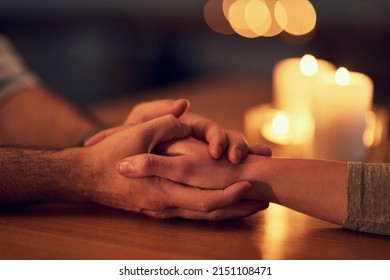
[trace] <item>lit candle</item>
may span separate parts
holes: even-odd
[[[307,148],[307,140],[312,138],[314,126],[312,119],[304,118],[301,116],[292,117],[288,112],[276,109],[271,106],[271,104],[265,104],[252,107],[247,110],[244,115],[244,132],[249,144],[265,143],[272,146],[273,155],[278,156],[303,157],[307,157],[309,152]]]
[[[274,91],[273,95],[274,99],[274,104],[276,108],[289,112],[291,114],[297,114],[310,116],[311,110],[311,97],[313,89],[313,83],[317,75],[322,72],[335,69],[334,65],[327,61],[318,59],[311,55],[306,55],[301,58],[293,58],[285,59],[277,63],[274,69],[273,78],[273,87]]]
[[[361,73],[351,72],[344,68],[339,68],[336,72],[332,71],[318,75],[314,94],[313,95],[313,116],[315,123],[315,130],[313,142],[313,153],[314,157],[319,158],[339,160],[348,160],[357,161],[364,160],[366,151],[363,139],[366,123],[365,119],[367,112],[371,109],[373,94],[373,84],[371,79],[367,76]]]
[[[274,109],[266,111],[268,116],[263,123],[261,128],[261,132],[264,138],[269,141],[281,145],[289,145],[291,146],[308,144],[308,142],[312,137],[312,133],[314,125],[311,118],[308,118],[301,115],[292,115],[285,111]]]

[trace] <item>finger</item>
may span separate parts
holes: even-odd
[[[242,162],[246,157],[248,153],[248,145],[246,140],[244,136],[239,132],[235,130],[230,130],[226,131],[226,136],[228,140],[229,149],[228,150],[228,158],[230,162],[234,164],[238,164]]]
[[[258,144],[259,145],[250,146],[249,149],[249,153],[252,154],[263,156],[271,157],[272,155],[272,151],[269,147],[264,145]]]
[[[228,144],[224,130],[216,123],[213,121],[194,114],[188,114],[181,118],[181,120],[192,128],[193,135],[198,139],[206,141],[209,145],[209,150],[210,154],[213,158],[217,159],[221,158],[226,150]]]
[[[140,124],[136,126],[134,126],[139,134],[139,139],[144,145],[144,151],[150,153],[158,144],[174,139],[178,139],[188,137],[191,133],[191,128],[181,122],[176,118],[172,115],[165,115]],[[134,131],[128,131],[128,137],[134,137]]]
[[[171,208],[158,211],[145,209],[141,212],[154,218],[162,219],[177,218],[182,218],[196,220],[206,220],[213,221],[235,219],[246,217],[254,214],[261,210],[265,210],[269,206],[269,202],[265,202],[250,200],[244,200],[235,204],[222,209],[215,210],[208,213],[181,208]]]
[[[175,100],[168,99],[142,103],[138,105],[134,108],[126,119],[125,123],[139,123],[151,120],[162,116],[170,114],[176,116],[174,117],[179,117],[184,114],[189,107],[190,102],[186,99],[183,98]]]
[[[249,182],[244,181],[235,183],[222,190],[205,190],[189,186],[182,185],[166,180],[167,184],[163,185],[164,190],[167,195],[168,206],[182,208],[204,212],[210,212],[220,208],[224,208],[237,203],[249,192],[253,189],[252,184]]]
[[[117,172],[123,176],[133,178],[142,178],[156,176],[156,177],[168,179],[172,181],[204,189],[225,189],[227,185],[231,183],[233,179],[228,179],[226,176],[218,179],[214,178],[201,177],[201,174],[209,174],[209,170],[190,161],[186,160],[186,156],[164,156],[148,153],[144,153],[131,156],[120,160],[117,165]],[[220,174],[224,171],[217,166],[214,172]]]
[[[84,146],[87,147],[93,146],[94,145],[100,142],[106,138],[107,137],[121,130],[128,128],[130,125],[129,123],[128,125],[124,125],[111,128],[103,130],[96,134],[91,137],[84,142]]]
[[[152,154],[146,153],[148,154],[142,154],[134,155],[130,157],[122,159],[117,166],[118,173],[124,176],[136,178],[155,176],[165,178],[174,181],[182,183],[188,183],[183,181],[182,181],[180,177],[184,177],[189,175],[190,170],[187,172],[184,171],[186,168],[180,158],[173,156],[174,157],[163,156]]]

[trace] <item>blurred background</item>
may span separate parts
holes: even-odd
[[[365,73],[373,79],[375,87],[374,103],[384,105],[390,104],[390,84],[389,80],[390,66],[390,2],[383,0],[360,1],[344,0],[323,1],[317,0],[310,1],[317,11],[317,22],[315,30],[306,36],[296,37],[284,33],[272,38],[261,37],[252,39],[244,38],[238,35],[221,35],[210,29],[204,19],[203,10],[207,1],[203,0],[56,0],[0,0],[0,31],[11,38],[29,66],[42,77],[45,82],[78,104],[85,105],[125,94],[130,95],[145,89],[184,81],[203,76],[231,74],[261,81],[272,86],[272,70],[275,63],[284,58],[298,56],[309,53],[332,62],[337,66],[344,66],[351,70]]]

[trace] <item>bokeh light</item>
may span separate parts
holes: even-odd
[[[281,33],[281,32],[285,29],[281,27],[276,20],[275,15],[275,8],[277,1],[273,0],[265,0],[266,3],[268,8],[271,19],[271,24],[267,31],[261,36],[268,37],[272,37],[277,35]]]
[[[245,11],[245,18],[248,25],[251,31],[252,31],[259,36],[263,36],[267,32],[271,26],[272,22],[272,18],[269,10],[267,5],[264,0],[248,0]]]
[[[311,32],[315,28],[317,17],[314,7],[308,0],[210,0],[206,3],[205,10],[205,20],[212,29],[219,33],[226,34],[230,34],[234,31],[243,37],[254,38],[262,36],[267,37],[275,36],[284,31],[290,34],[297,36],[304,35]],[[230,28],[226,26],[226,22],[222,19],[223,15],[230,25]]]
[[[293,35],[304,35],[312,31],[315,27],[317,18],[315,10],[312,4],[307,0],[278,0],[275,7],[275,16],[278,23],[285,31]]]
[[[289,117],[287,113],[288,112],[280,111],[275,116],[275,117],[272,122],[272,127],[274,132],[279,136],[285,136],[289,133],[290,129],[290,126]]]
[[[245,10],[245,19],[250,29],[254,29],[261,25],[263,25],[269,16],[269,13],[268,8],[265,3],[261,0],[250,0],[246,3]]]
[[[224,15],[227,20],[229,19],[229,10],[232,4],[236,2],[238,0],[223,0],[222,8],[223,12]]]
[[[244,37],[250,38],[254,38],[260,36],[254,32],[249,26],[245,16],[246,15],[245,13],[247,5],[251,0],[237,0],[230,6],[228,14],[228,19],[234,31],[235,31],[240,35]]]
[[[229,23],[225,17],[222,9],[221,8],[223,4],[223,0],[210,0],[205,4],[204,9],[204,17],[206,22],[211,29],[218,33],[227,35],[229,34],[233,34],[234,32]]]

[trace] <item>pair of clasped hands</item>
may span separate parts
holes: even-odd
[[[101,131],[86,141],[83,150],[83,167],[90,171],[86,181],[84,193],[88,194],[90,201],[113,207],[141,213],[157,218],[184,218],[202,220],[217,220],[238,218],[248,216],[268,207],[269,203],[245,198],[253,189],[251,182],[240,180],[239,167],[249,153],[265,156],[271,156],[271,150],[263,145],[249,148],[245,139],[238,131],[224,130],[211,120],[195,115],[186,113],[190,103],[185,98],[176,100],[161,100],[139,104],[130,112],[123,125]]]

